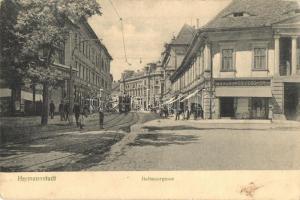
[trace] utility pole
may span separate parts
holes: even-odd
[[[73,122],[73,113],[74,97],[73,99],[74,94],[73,89],[74,87],[73,80],[74,82],[73,77],[73,62],[72,64],[73,59],[72,44],[72,33],[70,33],[70,43],[69,45],[70,55],[71,53],[70,58],[70,70],[69,85],[68,83],[69,87],[69,91],[68,89],[69,93],[68,95],[69,99],[69,115],[70,113],[69,120],[70,124],[74,123]],[[76,47],[76,43],[74,48],[75,49]]]
[[[149,65],[148,72],[148,78],[147,93],[147,109],[149,109],[150,99],[150,67]]]

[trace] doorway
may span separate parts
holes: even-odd
[[[287,76],[291,75],[291,38],[290,38],[282,37],[284,38],[280,38],[280,69],[279,69],[281,77],[282,76]]]
[[[284,113],[287,119],[290,120],[296,120],[300,102],[299,103],[300,96],[299,92],[300,84],[298,83],[285,83],[284,86]]]
[[[234,98],[232,97],[222,97],[224,98],[220,98],[220,115],[221,119],[223,117],[228,117],[233,118],[235,116],[234,107]]]

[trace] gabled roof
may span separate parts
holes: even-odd
[[[164,65],[170,55],[171,48],[174,48],[174,51],[179,54],[185,54],[189,45],[190,45],[193,39],[197,32],[197,30],[191,26],[187,25],[189,24],[184,24],[180,31],[179,32],[176,38],[173,39],[170,43],[165,45],[165,50],[162,54],[162,65]],[[186,46],[187,47],[182,47],[182,46]]]
[[[181,44],[185,45],[189,45],[191,42],[193,38],[196,33],[196,29],[191,26],[190,26],[186,24],[184,24],[184,25],[181,29],[177,36],[174,40],[172,40],[170,44],[173,45],[181,45]]]
[[[203,27],[205,29],[218,29],[235,28],[258,27],[271,26],[272,24],[297,15],[297,12],[292,12],[300,8],[299,4],[300,3],[292,0],[233,0],[228,6],[219,13],[216,17]],[[242,13],[245,15],[236,17],[233,16],[234,13]]]
[[[186,53],[188,49],[188,46],[177,46],[173,48],[176,54],[181,55],[187,54]]]

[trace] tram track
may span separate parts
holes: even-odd
[[[25,140],[23,140],[16,142],[11,143],[11,142],[6,144],[2,144],[4,147],[10,145],[24,144],[39,140],[43,140],[55,138],[60,137],[65,135],[63,131],[68,131],[66,130],[74,131],[78,131],[78,128],[76,127],[71,127],[67,126],[69,127],[62,128],[55,130],[50,131],[44,130],[46,131],[40,131],[39,134],[41,134],[41,135],[48,132],[62,132],[55,135],[49,135],[33,138]],[[110,119],[106,121],[104,121],[105,124],[110,123],[115,120],[120,118],[122,114],[120,114],[115,117],[113,117]],[[93,122],[98,121],[98,117],[94,117],[97,118],[97,119],[93,119],[88,122]]]
[[[123,127],[129,127],[138,122],[139,120],[139,115],[136,113],[127,113],[132,115],[127,118],[129,119],[124,118],[124,116],[120,115],[118,115],[110,120],[109,119],[110,125],[111,126],[106,126],[104,130],[104,131],[108,130],[113,127],[114,128],[118,128],[117,130]],[[19,168],[19,170],[25,170],[25,171],[33,167],[34,167],[55,161],[56,161],[69,158],[79,156],[76,154],[72,154],[70,155],[65,156],[54,158],[55,159],[46,160],[42,162],[35,163],[32,165]],[[54,150],[55,151],[65,151],[65,150],[77,145],[78,143],[74,143],[70,145],[66,145],[61,148]],[[2,160],[0,161],[2,162],[22,158],[27,158],[25,157],[29,155],[27,154],[22,154],[24,155],[17,156],[15,157]],[[98,143],[100,142],[96,140],[92,142],[89,142],[88,146],[91,148]],[[89,151],[93,149],[88,149],[84,152]],[[116,119],[120,119],[121,117],[121,121],[119,121]],[[116,138],[113,138],[113,140],[116,140]],[[115,123],[115,122],[119,122],[120,123]],[[123,123],[122,121],[123,119],[124,121]],[[38,140],[40,139],[35,139]]]

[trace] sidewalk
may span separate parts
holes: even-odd
[[[143,127],[148,129],[157,128],[162,129],[160,128],[166,129],[168,128],[176,130],[176,128],[180,128],[184,127],[186,129],[190,128],[195,129],[209,128],[214,129],[226,128],[231,129],[247,129],[254,130],[277,129],[300,129],[300,122],[296,121],[280,120],[270,121],[272,120],[240,120],[224,119],[202,120],[192,120],[194,119],[186,120],[176,120],[172,117],[166,119],[162,118],[162,119],[150,121],[144,124],[143,123]]]
[[[71,124],[67,121],[60,121],[60,116],[56,115],[53,120],[49,117],[47,125],[43,126],[39,123],[41,119],[40,116],[21,117],[1,117],[0,120],[1,144],[8,143],[12,141],[17,143],[39,138],[46,138],[50,136],[58,136],[62,134],[62,132],[78,130],[76,126],[74,114],[73,117],[73,123]],[[87,119],[86,123],[90,128],[94,124],[98,124],[98,115],[99,114],[95,113],[90,115]],[[106,121],[114,115],[111,114],[107,114]]]

